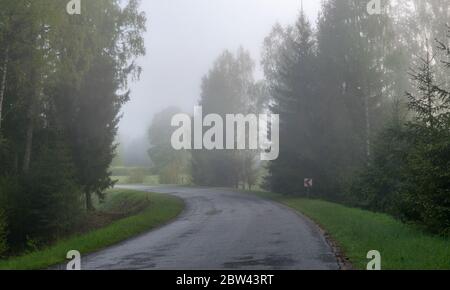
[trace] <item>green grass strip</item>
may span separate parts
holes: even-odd
[[[365,269],[369,261],[365,258],[369,250],[378,250],[381,254],[382,269],[387,270],[437,270],[450,269],[450,240],[425,233],[413,226],[405,224],[388,215],[352,208],[329,202],[291,197],[268,193],[258,193],[260,196],[276,200],[304,214],[312,219],[331,235],[338,244],[356,269]]]
[[[82,235],[63,240],[48,248],[19,257],[0,261],[0,269],[5,270],[18,270],[45,269],[49,267],[66,261],[66,255],[69,250],[77,250],[83,255],[94,252],[150,230],[171,220],[178,216],[184,208],[184,202],[177,198],[160,194],[131,191],[122,191],[119,193],[115,193],[116,197],[122,194],[136,199],[137,196],[143,200],[151,201],[149,207],[139,214],[122,219],[115,222],[104,228],[98,229]]]

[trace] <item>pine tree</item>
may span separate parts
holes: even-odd
[[[417,71],[410,73],[412,80],[417,83],[417,87],[419,94],[418,96],[408,93],[407,94],[409,101],[409,107],[416,115],[417,120],[422,124],[428,126],[433,129],[439,126],[439,118],[438,114],[443,110],[445,110],[445,107],[441,105],[437,93],[435,83],[435,73],[433,70],[433,59],[428,51],[426,58],[421,58],[422,64]]]
[[[405,169],[405,188],[403,192],[403,214],[405,218],[423,225],[430,231],[445,235],[450,234],[450,201],[448,197],[448,188],[450,188],[450,123],[449,112],[450,96],[449,89],[440,85],[437,80],[437,71],[448,71],[449,67],[446,64],[448,53],[447,45],[438,41],[438,47],[444,54],[441,60],[435,62],[428,52],[426,58],[421,59],[422,64],[411,75],[418,92],[417,94],[408,93],[410,108],[414,115],[414,119],[408,123],[409,131],[409,140],[414,146],[407,159],[408,163]]]
[[[317,177],[320,173],[314,163],[314,158],[317,152],[314,147],[317,143],[317,135],[315,131],[317,125],[314,113],[318,104],[314,94],[317,87],[315,65],[315,44],[312,29],[302,10],[295,26],[284,29],[276,24],[271,34],[265,41],[265,57],[263,61],[266,77],[268,81],[269,91],[273,100],[272,112],[280,115],[280,142],[281,146],[279,158],[269,164],[269,175],[266,181],[271,190],[279,192],[290,193],[303,191],[301,180],[308,177]]]
[[[353,183],[353,190],[351,198],[357,200],[356,204],[376,210],[387,212],[404,220],[417,223],[433,233],[448,235],[450,231],[450,206],[448,191],[450,184],[450,122],[448,106],[449,98],[448,87],[442,86],[437,80],[437,75],[449,69],[445,62],[449,54],[445,43],[438,41],[438,49],[443,52],[442,61],[432,57],[429,51],[425,57],[420,59],[420,65],[414,70],[410,74],[416,93],[407,93],[410,113],[413,117],[408,122],[394,114],[391,124],[384,129],[377,139],[374,154],[370,165],[365,168],[360,176],[358,182]]]
[[[86,34],[85,29],[92,29],[90,22],[96,23],[94,30],[87,34],[88,38],[83,48],[87,50],[86,55],[78,57],[76,51],[72,52],[75,60],[70,60],[62,66],[63,71],[55,86],[51,88],[52,96],[61,123],[67,132],[79,183],[83,190],[87,209],[93,210],[91,199],[93,192],[102,198],[104,190],[114,185],[110,177],[109,167],[115,155],[117,146],[114,142],[116,138],[121,107],[129,100],[130,93],[127,89],[128,80],[132,77],[138,78],[141,68],[135,64],[135,58],[146,53],[143,43],[142,33],[145,29],[145,16],[138,11],[138,0],[130,0],[125,7],[121,8],[116,2],[107,1],[103,2],[91,1],[83,16],[85,18],[81,27],[81,32]],[[82,65],[81,75],[77,74],[77,68]]]

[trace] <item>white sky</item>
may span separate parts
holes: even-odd
[[[123,109],[124,116],[120,125],[120,134],[124,143],[145,134],[154,114],[171,105],[176,105],[189,114],[199,99],[201,78],[208,72],[214,61],[225,48],[234,51],[241,45],[251,53],[253,59],[259,64],[262,45],[264,39],[269,33],[273,25],[278,22],[284,25],[294,23],[300,9],[300,0],[142,0],[141,8],[147,13],[147,32],[145,37],[147,50],[147,55],[138,61],[143,68],[143,73],[139,82],[133,83],[131,87],[132,91],[131,100]],[[304,10],[314,25],[319,11],[321,0],[304,0]]]

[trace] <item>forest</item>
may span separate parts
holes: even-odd
[[[2,0],[0,15],[0,182],[0,255],[32,250],[52,242],[72,231],[88,211],[93,210],[92,198],[97,197],[101,198],[104,191],[115,183],[110,179],[109,167],[115,153],[115,138],[122,105],[128,101],[130,94],[128,87],[129,80],[139,78],[140,68],[134,60],[145,53],[142,34],[145,30],[146,16],[139,11],[139,1],[131,0],[124,5],[114,0],[85,1],[81,15],[70,15],[66,13],[67,0],[20,0],[16,1]]]
[[[218,186],[248,189],[261,189],[289,195],[310,196],[392,215],[402,221],[415,224],[433,233],[448,236],[450,221],[450,115],[449,72],[450,50],[449,3],[445,1],[383,1],[381,14],[368,13],[367,1],[324,1],[316,24],[310,22],[301,10],[296,22],[286,26],[277,23],[264,40],[261,65],[264,72],[264,79],[256,79],[256,64],[249,52],[241,47],[235,52],[227,50],[220,55],[202,81],[199,105],[203,107],[203,114],[217,114],[223,117],[229,113],[252,114],[271,113],[280,115],[280,157],[272,162],[260,162],[257,150],[212,150],[172,151],[157,168],[164,168],[162,176],[170,176],[171,183],[178,183],[180,176],[190,175],[193,184],[207,186]],[[155,121],[150,130],[150,142],[171,137],[157,138],[155,127],[171,131],[170,118],[166,123]],[[159,159],[158,144],[151,144],[150,159]],[[308,193],[303,183],[304,178],[314,179],[314,187]],[[184,156],[185,162],[179,163],[179,156]],[[171,147],[167,141],[164,147]]]
[[[273,100],[270,108],[281,115],[281,154],[278,160],[269,164],[269,174],[266,180],[267,187],[273,191],[293,194],[305,192],[298,178],[314,178],[316,185],[312,192],[318,197],[376,211],[386,212],[406,222],[413,222],[437,234],[448,235],[450,220],[449,178],[450,168],[450,141],[449,46],[450,30],[448,25],[449,3],[445,1],[390,1],[384,5],[385,12],[378,15],[364,14],[365,5],[364,1],[327,1],[317,22],[317,29],[313,30],[310,23],[301,14],[296,24],[291,27],[276,26],[265,42],[264,66],[268,87]]]
[[[0,0],[0,149],[0,258],[38,249],[72,233],[110,188],[114,187],[120,166],[136,165],[137,179],[130,178],[128,183],[141,183],[145,175],[157,175],[160,184],[189,184],[199,186],[262,190],[293,196],[312,197],[390,215],[405,223],[411,223],[430,233],[447,237],[450,231],[450,2],[441,0],[382,1],[382,13],[368,13],[366,0],[324,0],[316,23],[312,23],[301,9],[295,22],[287,25],[275,24],[262,43],[260,65],[245,47],[223,50],[202,79],[197,105],[202,107],[204,115],[215,114],[224,117],[228,114],[279,114],[279,155],[276,160],[260,161],[261,150],[175,150],[171,145],[172,117],[183,112],[176,104],[155,115],[147,133],[149,163],[141,156],[132,155],[133,162],[124,161],[118,130],[123,107],[133,96],[129,83],[139,80],[142,71],[138,58],[146,54],[144,35],[147,17],[139,8],[139,0],[105,0],[85,1],[80,14],[68,15],[65,10],[68,0]],[[307,191],[302,183],[305,178],[314,179],[314,187]],[[264,77],[257,77],[259,66]],[[147,145],[141,142],[139,150]]]

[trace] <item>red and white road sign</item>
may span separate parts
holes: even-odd
[[[311,178],[305,178],[304,181],[304,187],[307,188],[312,188],[313,186],[313,179]]]

